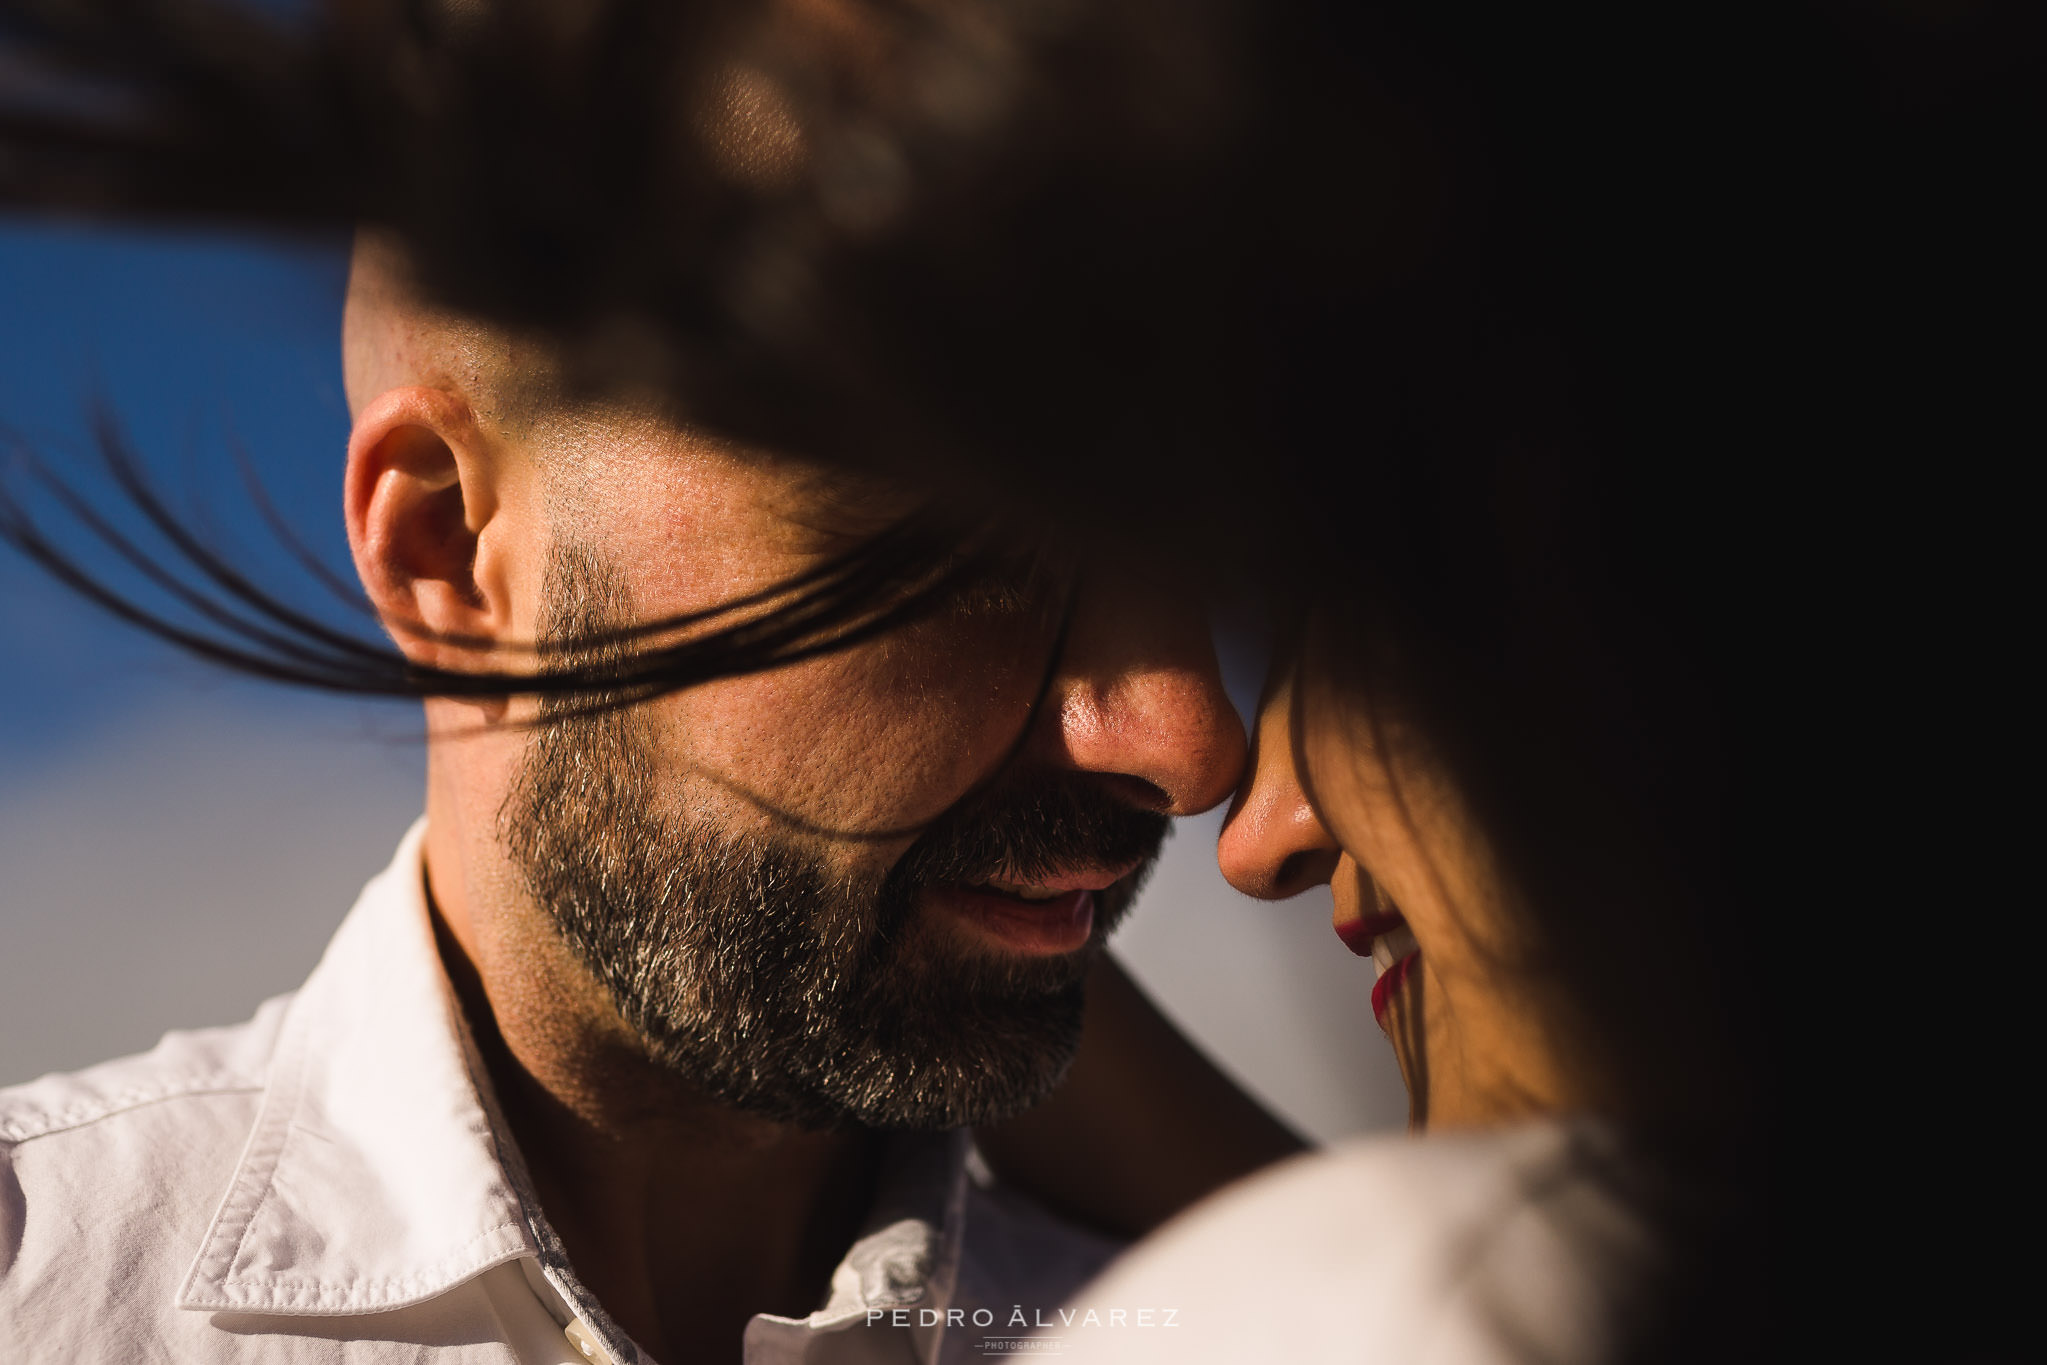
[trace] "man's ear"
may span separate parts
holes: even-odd
[[[391,389],[370,402],[358,416],[350,439],[345,486],[345,516],[353,558],[370,600],[408,657],[421,664],[474,669],[487,663],[476,648],[455,644],[453,637],[477,641],[507,641],[513,621],[508,584],[485,535],[499,511],[500,468],[466,403],[444,390],[416,386]]]

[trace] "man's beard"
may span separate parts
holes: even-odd
[[[1049,959],[997,958],[953,943],[917,913],[921,891],[935,885],[1029,880],[1077,868],[1151,863],[1169,828],[1166,816],[1124,805],[1078,773],[1009,776],[941,816],[883,876],[844,875],[795,835],[730,831],[708,813],[672,813],[647,715],[637,708],[568,716],[558,706],[538,729],[500,817],[502,838],[527,887],[579,959],[594,972],[653,1058],[735,1108],[804,1127],[944,1128],[1010,1117],[1042,1099],[1063,1077],[1079,1041],[1085,973],[1136,892],[1141,873],[1095,895],[1094,929],[1085,949]],[[624,624],[619,578],[589,550],[571,547],[551,559],[543,639],[575,640]]]

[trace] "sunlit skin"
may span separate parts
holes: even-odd
[[[1419,952],[1378,1015],[1409,1090],[1411,1127],[1436,1129],[1493,1125],[1526,1115],[1578,1109],[1589,1101],[1539,985],[1517,968],[1530,911],[1499,875],[1497,859],[1455,786],[1418,734],[1387,709],[1333,683],[1311,642],[1298,661],[1279,675],[1261,702],[1250,769],[1221,836],[1218,853],[1224,875],[1242,892],[1267,899],[1288,898],[1324,881],[1331,886],[1339,938],[1369,916],[1396,909],[1411,931]],[[1372,989],[1372,964],[1360,959],[1360,992]]]
[[[605,992],[527,895],[499,838],[499,816],[524,754],[529,703],[430,701],[426,868],[446,955],[546,1210],[584,1279],[624,1328],[659,1359],[728,1358],[752,1312],[807,1313],[862,1217],[876,1148],[867,1136],[800,1132],[724,1108],[650,1061]],[[632,413],[585,408],[530,415],[499,399],[523,378],[517,345],[431,317],[379,270],[359,255],[344,339],[354,414],[344,506],[357,566],[371,599],[414,660],[454,668],[530,666],[547,552],[561,534],[598,547],[627,571],[634,607],[645,620],[705,609],[810,568],[903,510],[901,501],[794,462],[739,450]],[[1063,656],[1036,711],[1053,635],[1039,616],[1011,610],[954,610],[867,645],[767,673],[713,682],[650,703],[665,794],[735,831],[771,827],[806,839],[836,868],[870,877],[894,863],[921,829],[1015,751],[1019,763],[1084,774],[1131,802],[1176,814],[1202,810],[1225,798],[1242,765],[1244,734],[1222,690],[1201,612],[1147,585],[1106,571],[1081,589]],[[925,905],[926,918],[981,952],[1017,951],[997,933]],[[434,637],[469,637],[512,647],[496,659]]]

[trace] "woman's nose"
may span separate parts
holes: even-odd
[[[1218,842],[1218,861],[1225,878],[1241,892],[1262,899],[1285,899],[1331,879],[1342,852],[1310,804],[1297,776],[1292,739],[1292,680],[1290,674],[1280,676],[1262,698],[1247,780],[1240,789]]]
[[[1098,774],[1132,803],[1173,815],[1193,814],[1213,807],[1229,795],[1242,771],[1246,744],[1243,726],[1222,685],[1207,616],[1200,603],[1127,576],[1091,578],[1077,599],[1060,670],[1054,679],[1032,748],[1039,761]]]

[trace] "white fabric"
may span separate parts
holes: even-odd
[[[1217,1195],[1140,1244],[1074,1298],[1031,1345],[1066,1362],[1203,1365],[1256,1361],[1385,1363],[1389,1365],[1521,1365],[1526,1361],[1593,1365],[1608,1359],[1643,1287],[1656,1274],[1657,1248],[1646,1224],[1615,1189],[1621,1154],[1606,1133],[1588,1125],[1542,1122],[1501,1131],[1426,1138],[1379,1137],[1296,1159]]]
[[[561,1365],[607,1355],[618,1365],[645,1359],[581,1286],[538,1206],[496,1109],[438,957],[423,890],[421,821],[362,895],[306,985],[236,1027],[170,1034],[150,1053],[0,1091],[0,1361],[142,1362],[391,1362]],[[972,1314],[984,1306],[1057,1302],[1102,1265],[1113,1248],[994,1187],[961,1132],[894,1141],[868,1228],[834,1275],[827,1304],[804,1320],[756,1316],[744,1336],[746,1364],[957,1361],[980,1351]]]

